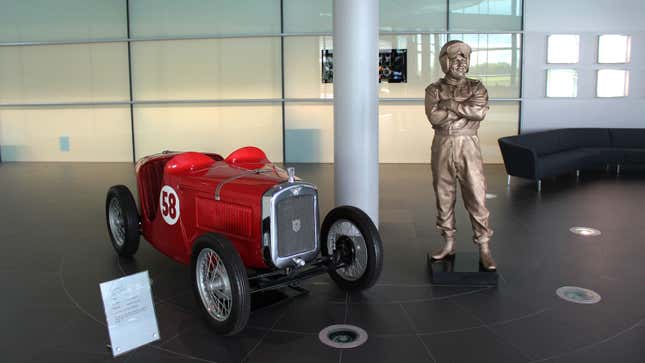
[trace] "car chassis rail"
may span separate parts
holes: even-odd
[[[254,293],[267,290],[293,285],[299,282],[327,272],[331,269],[336,269],[344,266],[344,264],[336,264],[333,257],[326,256],[322,256],[313,260],[303,267],[297,268],[289,268],[256,275],[249,277],[249,281],[251,285],[250,293]]]

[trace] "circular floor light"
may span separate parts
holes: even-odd
[[[571,228],[570,229],[570,233],[571,232],[578,235],[585,236],[597,236],[602,235],[600,231],[596,229],[588,227],[573,227]]]
[[[497,195],[492,193],[486,193],[486,196],[485,196],[487,200],[493,199],[497,198]]]
[[[319,338],[322,343],[333,348],[342,349],[346,349],[358,347],[366,342],[368,338],[368,336],[366,331],[358,327],[350,325],[339,324],[337,325],[332,325],[321,330],[319,334]]]
[[[564,286],[556,289],[556,295],[564,300],[575,303],[582,304],[593,304],[597,303],[601,301],[601,296],[597,293],[591,290],[579,287],[571,286]]]

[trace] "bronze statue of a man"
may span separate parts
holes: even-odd
[[[433,185],[436,197],[437,213],[437,227],[445,241],[444,247],[431,255],[438,260],[454,255],[456,230],[455,205],[458,182],[461,187],[464,204],[470,216],[474,234],[473,239],[479,247],[481,265],[488,270],[495,270],[496,266],[490,251],[489,242],[493,232],[489,225],[489,212],[485,205],[486,195],[486,184],[479,140],[477,131],[488,110],[488,92],[480,81],[466,77],[469,68],[471,49],[465,42],[453,40],[446,43],[440,51],[439,60],[445,77],[427,87],[425,97],[425,112],[435,132],[431,150]]]

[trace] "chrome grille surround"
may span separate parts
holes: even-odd
[[[319,253],[319,217],[317,188],[311,184],[297,181],[281,183],[268,190],[262,197],[262,221],[269,217],[270,235],[266,239],[263,232],[263,246],[269,248],[271,261],[275,267],[280,268],[295,266],[294,258],[299,258],[305,261],[313,259]],[[282,216],[290,220],[279,220]],[[294,233],[289,232],[292,227]]]

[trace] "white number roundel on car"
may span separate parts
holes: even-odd
[[[159,203],[160,207],[160,211],[163,218],[166,223],[170,225],[174,225],[178,220],[180,213],[180,203],[179,198],[176,192],[171,186],[165,185],[161,190]]]

